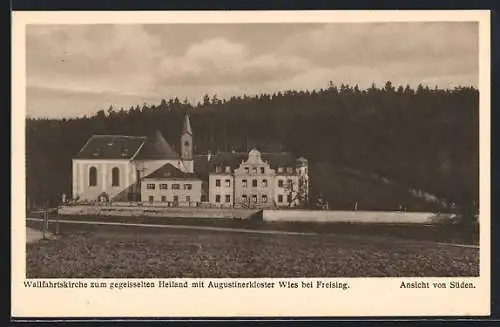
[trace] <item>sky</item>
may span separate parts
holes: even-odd
[[[337,85],[343,83],[366,88],[373,83],[381,87],[389,80],[395,85],[410,85],[415,88],[419,83],[432,87],[451,88],[458,86],[478,86],[479,61],[478,57],[479,33],[477,22],[406,22],[400,23],[340,23],[318,24],[306,23],[200,24],[127,25],[28,25],[26,31],[26,87],[27,115],[31,117],[63,118],[95,114],[99,109],[116,108],[146,104],[159,104],[162,99],[174,97],[196,103],[206,94],[227,98],[234,95],[270,93],[288,89],[303,90],[326,88],[330,80]]]

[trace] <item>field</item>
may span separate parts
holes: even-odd
[[[43,241],[27,245],[27,278],[147,278],[211,278],[234,277],[244,278],[259,277],[436,277],[477,276],[479,272],[479,250],[475,248],[450,246],[427,240],[419,240],[396,236],[361,233],[332,232],[315,235],[289,235],[240,233],[194,230],[132,227],[79,225],[61,224],[59,239]],[[39,228],[39,223],[29,222],[30,227]]]

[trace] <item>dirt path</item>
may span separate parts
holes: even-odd
[[[59,223],[93,225],[127,226],[134,227],[160,228],[181,229],[188,229],[201,230],[225,232],[245,233],[262,234],[287,235],[321,235],[314,232],[299,232],[276,230],[259,230],[244,228],[213,227],[209,226],[179,225],[156,224],[136,223],[129,223],[113,222],[99,221],[65,220],[58,220]],[[424,242],[432,243],[443,246],[447,246],[469,248],[479,249],[479,246],[473,245],[441,242],[423,241]],[[41,218],[27,218],[28,221],[43,221]],[[54,220],[49,219],[49,222],[56,222]],[[41,231],[40,234],[41,239]]]
[[[43,239],[43,233],[42,231],[27,227],[26,230],[26,241],[28,244],[37,242]],[[53,235],[52,234],[47,232],[46,235],[47,238],[52,238]]]

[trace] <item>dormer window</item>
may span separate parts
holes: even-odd
[[[225,172],[227,173],[231,173],[231,167],[230,166],[226,166],[225,168]]]
[[[278,167],[278,171],[279,173],[283,173],[283,167]]]
[[[287,167],[287,173],[292,174],[293,172],[293,168],[291,167]]]
[[[96,149],[92,154],[92,156],[97,157],[95,156],[99,156],[99,149]]]
[[[220,166],[216,166],[216,173],[220,173],[221,171],[221,167]]]

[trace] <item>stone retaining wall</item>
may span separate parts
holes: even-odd
[[[263,221],[270,221],[305,222],[335,222],[358,223],[391,223],[396,224],[401,223],[424,224],[436,223],[438,219],[449,219],[450,217],[438,216],[434,213],[416,212],[386,212],[382,211],[378,212],[372,211],[323,211],[301,210],[263,210]]]
[[[202,218],[248,219],[259,211],[258,210],[246,209],[239,209],[225,208],[221,209],[203,208],[165,208],[149,206],[145,207],[136,206],[132,207],[118,206],[102,206],[80,205],[62,206],[58,208],[58,214],[72,216],[78,215],[85,216],[127,216],[181,218]]]

